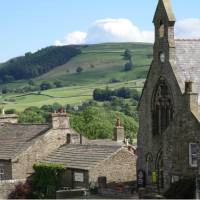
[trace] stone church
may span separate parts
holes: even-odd
[[[143,172],[143,177],[146,185],[156,184],[160,188],[167,189],[174,182],[186,177],[194,177],[197,175],[198,157],[198,144],[200,140],[200,115],[199,111],[200,101],[200,40],[176,39],[174,32],[176,20],[172,8],[170,0],[159,0],[153,21],[155,28],[155,41],[154,46],[153,59],[142,94],[138,108],[139,114],[138,150],[138,155],[137,168],[138,172]]]

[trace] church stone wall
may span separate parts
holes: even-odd
[[[199,131],[200,129],[200,124],[190,111],[184,110],[178,114],[176,118],[166,132],[165,131],[164,138],[165,143],[164,141],[163,149],[164,155],[163,154],[164,164],[164,170],[165,188],[169,187],[171,180],[172,176],[175,176],[180,178],[187,177],[193,177],[197,175],[198,169],[189,165],[189,143],[197,143],[200,139]]]
[[[136,155],[135,155],[127,150],[125,149],[123,149],[119,151],[118,152],[108,159],[104,161],[95,167],[89,170],[89,182],[93,182],[96,183],[98,179],[99,176],[106,176],[107,180],[108,183],[113,182],[130,182],[136,180]]]

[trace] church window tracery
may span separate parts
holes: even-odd
[[[153,134],[156,135],[162,134],[166,129],[173,118],[173,105],[172,96],[170,90],[165,81],[166,80],[159,80],[156,89],[154,93],[152,104],[152,124]]]

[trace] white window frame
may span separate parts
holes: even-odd
[[[191,148],[192,150],[191,146],[194,145],[198,146],[197,145],[197,143],[189,143],[189,163],[190,167],[196,167],[194,168],[198,167],[198,163],[196,163],[195,165],[192,161],[193,161],[193,157],[192,159],[193,155],[195,155],[195,156],[197,160],[197,162],[198,162],[197,155],[197,151],[196,154],[191,154],[193,153],[192,152]]]

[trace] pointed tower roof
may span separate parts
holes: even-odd
[[[171,0],[159,0],[159,1],[154,17],[153,22],[157,22],[156,21],[158,15],[158,11],[159,13],[161,9],[164,9],[165,11],[169,22],[175,22],[176,20],[172,7]]]

